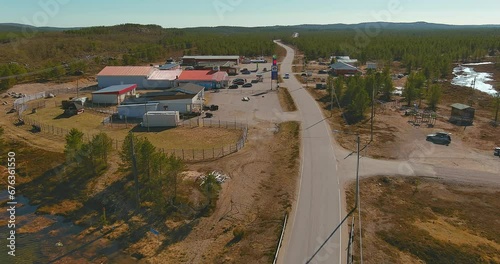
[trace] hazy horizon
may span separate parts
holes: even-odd
[[[424,21],[430,23],[453,25],[500,25],[500,17],[497,12],[500,8],[500,1],[490,0],[480,0],[473,3],[464,0],[450,1],[439,1],[424,0],[420,1],[406,0],[389,0],[379,1],[359,0],[355,7],[346,2],[327,0],[318,0],[306,3],[297,1],[272,1],[256,0],[252,1],[234,0],[213,0],[209,1],[195,0],[186,0],[173,4],[167,1],[149,0],[138,2],[127,0],[118,1],[114,0],[103,1],[89,0],[84,2],[67,0],[53,0],[41,1],[26,5],[21,5],[17,2],[4,0],[0,0],[3,6],[0,18],[0,23],[15,23],[24,24],[40,27],[59,27],[63,28],[74,27],[109,26],[128,23],[137,24],[152,24],[159,25],[165,28],[179,28],[233,26],[238,27],[283,26],[311,24],[316,25],[341,24],[353,24],[375,22],[411,23]]]

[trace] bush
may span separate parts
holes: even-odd
[[[234,229],[233,230],[233,237],[234,235],[233,241],[236,242],[240,241],[245,235],[245,230],[243,228],[239,227],[238,227]]]

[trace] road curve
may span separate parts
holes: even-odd
[[[288,88],[298,108],[301,124],[301,163],[299,192],[296,203],[290,217],[289,223],[286,228],[283,247],[278,260],[279,263],[293,264],[298,263],[340,263],[345,245],[341,245],[341,229],[336,232],[319,251],[315,254],[342,219],[341,188],[339,176],[337,172],[337,163],[331,137],[331,131],[317,103],[302,86],[293,75],[279,85]],[[277,42],[281,46],[287,50],[287,54],[281,65],[281,73],[292,73],[292,64],[295,52],[292,48]]]

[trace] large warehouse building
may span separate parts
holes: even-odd
[[[188,83],[176,88],[169,89],[161,92],[150,92],[143,94],[138,98],[129,98],[119,107],[123,109],[122,114],[127,115],[127,107],[129,113],[138,113],[144,110],[147,105],[154,103],[157,104],[156,110],[163,111],[177,111],[181,113],[201,112],[204,101],[204,87],[192,83]]]
[[[102,88],[107,87],[115,85],[128,84],[136,84],[138,88],[146,88],[143,86],[147,86],[147,80],[148,78],[154,70],[154,68],[150,66],[107,66],[97,74],[98,87]]]
[[[229,77],[228,73],[224,71],[202,70],[190,70],[188,71],[183,71],[179,77],[177,81],[177,85],[187,83],[191,83],[199,85],[205,87],[205,89],[217,89],[227,87],[229,83]]]

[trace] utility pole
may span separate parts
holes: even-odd
[[[359,172],[360,152],[360,137],[359,133],[355,136],[357,136],[357,162],[356,169],[357,189],[357,193],[356,191],[357,198],[356,198],[358,205],[357,203],[358,209],[358,214],[359,234],[359,245],[360,263],[362,264],[363,262],[362,240],[362,236],[361,217],[361,206],[359,186]]]
[[[136,194],[137,209],[141,208],[140,207],[139,187],[139,186],[136,159],[135,155],[134,142],[134,138],[132,132],[130,132],[131,136],[131,154],[133,171],[135,184]]]
[[[496,107],[495,114],[495,125],[497,125],[498,119],[498,115],[500,107],[500,92],[497,92],[496,95],[496,99],[495,103]]]
[[[375,114],[374,110],[375,102],[375,80],[373,81],[372,94],[372,104],[371,115],[371,119],[370,132],[371,130],[370,137],[370,142],[374,141],[373,140],[373,132],[374,118]]]
[[[330,117],[333,117],[333,100],[335,89],[334,91],[333,79],[330,75],[327,80],[327,86],[330,92],[331,97],[330,106],[330,110],[331,114]]]

